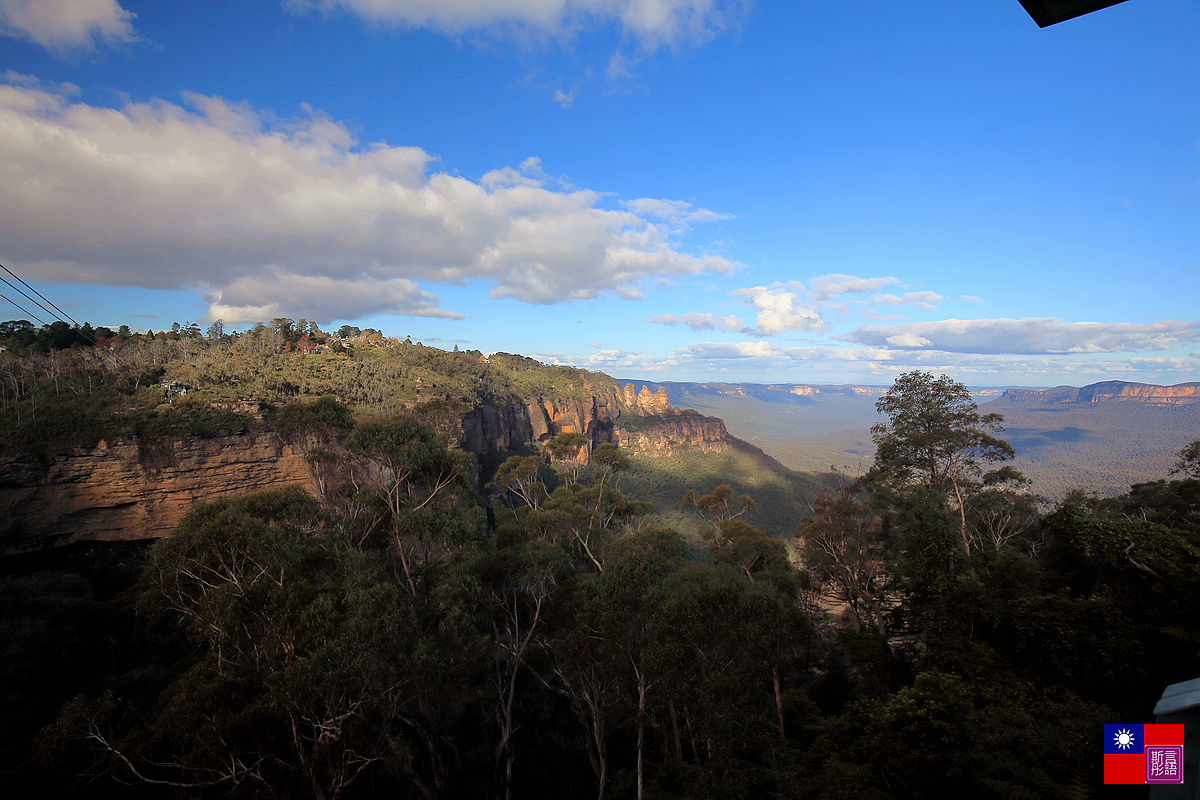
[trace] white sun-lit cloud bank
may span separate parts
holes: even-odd
[[[345,126],[311,110],[300,119],[274,120],[244,104],[188,94],[187,107],[162,101],[106,109],[72,101],[65,91],[10,84],[0,88],[0,161],[5,164],[0,192],[0,237],[7,262],[44,281],[138,286],[159,289],[203,288],[211,317],[236,325],[289,314],[324,322],[383,314],[455,318],[422,284],[487,281],[492,298],[510,297],[531,304],[551,304],[614,295],[637,298],[648,279],[732,270],[735,264],[720,256],[685,254],[672,245],[689,225],[722,216],[681,202],[641,199],[604,208],[605,196],[590,190],[556,187],[533,157],[516,168],[497,169],[474,181],[432,169],[437,161],[422,149],[378,143],[360,147]]]
[[[1179,154],[1138,130],[1135,178],[1123,177],[1117,155],[1097,168],[1083,154],[1038,151],[1059,139],[1110,155],[1075,111],[1053,124],[1064,103],[1086,110],[1078,74],[1043,92],[1043,105],[955,55],[915,12],[912,20],[880,2],[851,21],[813,6],[778,7],[728,0],[248,0],[236,21],[204,9],[102,0],[0,0],[0,40],[17,55],[0,69],[0,262],[41,286],[69,288],[97,323],[169,325],[172,318],[95,302],[103,287],[204,299],[194,317],[242,326],[279,316],[370,325],[436,343],[509,350],[614,373],[679,379],[887,383],[897,371],[927,368],[977,383],[1076,384],[1110,377],[1168,383],[1200,378],[1199,321],[1179,296],[1200,296],[1200,278],[1176,219],[1196,189],[1156,201]],[[1116,23],[1115,37],[1092,48],[1085,32],[1109,19],[1097,16],[1029,45],[1035,31],[970,28],[972,55],[1018,63],[1009,47],[1076,48],[1101,68],[1132,29]],[[308,41],[321,68],[288,85],[297,47]],[[1101,74],[1098,106],[1109,121],[1122,94]],[[1006,108],[1015,126],[996,136],[988,127],[992,108]],[[390,61],[390,48],[419,48],[419,57]],[[244,22],[260,33],[226,48]],[[507,56],[516,67],[508,76],[486,72]],[[1191,129],[1170,113],[1165,130]],[[1191,107],[1176,91],[1166,108]],[[965,104],[958,80],[980,99]],[[922,58],[894,60],[908,47]],[[1122,217],[1096,203],[1110,198]]]

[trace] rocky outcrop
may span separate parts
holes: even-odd
[[[682,410],[672,409],[666,413],[638,417],[618,425],[616,429],[617,445],[628,454],[655,457],[672,456],[688,452],[719,452],[730,448],[731,439],[722,420],[715,417],[704,416],[693,410]]]
[[[665,389],[654,392],[644,385],[638,393],[630,383],[621,390],[601,388],[589,397],[550,397],[542,395],[504,404],[494,403],[473,407],[463,418],[462,449],[477,455],[514,448],[522,442],[544,443],[562,433],[579,433],[588,438],[592,446],[604,443],[617,443],[616,427],[622,419],[678,414],[678,410],[671,407]]]
[[[620,414],[620,408],[613,397],[593,396],[586,401],[571,397],[563,398],[539,397],[526,400],[527,411],[532,431],[531,440],[543,443],[562,433],[580,433],[589,439],[593,445],[612,441],[613,424]]]
[[[635,386],[631,383],[627,383],[622,390],[626,406],[630,412],[636,415],[651,415],[668,413],[673,410],[669,402],[668,394],[665,389],[660,387],[656,392],[651,392],[648,386],[643,385],[640,392],[635,391]]]
[[[1200,381],[1167,386],[1119,381],[1106,381],[1079,388],[1066,386],[1045,390],[1007,389],[999,399],[1014,402],[1036,402],[1056,404],[1075,404],[1109,402],[1135,402],[1156,405],[1179,405],[1200,403]]]
[[[8,554],[86,540],[150,539],[168,535],[195,503],[288,485],[314,486],[300,449],[275,433],[245,433],[209,439],[183,438],[149,444],[132,441],[118,441],[56,455],[48,465],[29,455],[0,459],[0,508],[5,509],[0,526],[0,553]]]
[[[56,455],[48,464],[31,455],[0,458],[0,555],[89,540],[135,540],[167,536],[197,502],[289,485],[316,489],[301,446],[287,436],[256,430],[210,439],[187,437],[153,442],[115,441]],[[460,448],[475,454],[509,450],[525,442],[545,442],[562,432],[584,433],[592,445],[615,443],[632,455],[667,456],[690,451],[715,452],[729,448],[730,438],[722,420],[670,407],[664,391],[614,389],[589,397],[540,397],[475,406],[463,416]]]
[[[523,442],[544,443],[562,433],[580,433],[587,437],[592,447],[612,442],[633,455],[664,456],[691,451],[714,452],[727,449],[730,438],[721,420],[671,406],[665,390],[652,391],[644,385],[638,392],[631,383],[619,390],[601,391],[589,398],[540,396],[504,405],[492,404],[475,407],[463,419],[462,449],[478,455],[510,449]]]
[[[462,419],[463,434],[460,444],[461,449],[476,455],[512,449],[534,437],[526,405],[517,403],[475,406]]]

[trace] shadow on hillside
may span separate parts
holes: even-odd
[[[1049,446],[1078,443],[1096,435],[1097,432],[1074,426],[1066,426],[1061,428],[1046,430],[1041,430],[1026,428],[1010,428],[1005,431],[1004,438],[1018,451],[1029,449],[1036,449]]]
[[[791,470],[755,446],[744,442],[739,442],[719,453],[690,452],[667,457],[634,457],[632,470],[621,475],[620,489],[629,498],[651,502],[656,506],[658,524],[669,524],[687,534],[704,523],[694,509],[684,510],[680,501],[687,490],[694,489],[703,494],[710,493],[720,484],[729,483],[737,495],[748,494],[754,499],[758,509],[742,517],[771,536],[790,541],[803,518],[810,514],[812,501],[823,491],[840,483],[845,478],[829,473],[810,473]]]

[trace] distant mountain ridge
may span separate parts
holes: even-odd
[[[636,389],[648,388],[652,391],[666,391],[671,398],[704,395],[751,398],[772,402],[802,401],[806,399],[821,399],[841,397],[864,398],[880,398],[889,390],[890,385],[824,384],[767,384],[747,383],[652,381],[622,378],[617,380],[622,384],[632,384]],[[994,387],[968,387],[973,397],[979,400],[997,398],[1005,392],[1006,388]]]
[[[995,399],[1017,402],[1071,403],[1093,403],[1117,401],[1170,405],[1200,403],[1200,382],[1187,382],[1168,386],[1117,380],[1110,380],[1078,387],[1064,385],[1047,389],[1012,387],[1003,389],[996,387],[968,387],[973,397],[982,402]],[[654,392],[665,391],[671,398],[706,395],[759,399],[765,402],[795,402],[806,398],[821,399],[837,397],[871,398],[883,396],[890,387],[869,385],[782,384],[674,382],[620,379],[621,383],[643,390],[647,388]]]
[[[1113,380],[1077,387],[1032,388],[968,387],[983,413],[1000,413],[1004,418],[1004,437],[1018,451],[1013,465],[1035,481],[1035,491],[1057,499],[1074,487],[1109,495],[1125,491],[1131,483],[1166,478],[1180,448],[1200,436],[1200,381],[1168,386]],[[730,434],[756,445],[791,469],[813,473],[828,471],[831,465],[857,475],[873,462],[874,446],[869,428],[880,420],[874,404],[889,387],[840,385],[696,383],[632,381],[635,386],[667,391],[671,404],[723,419]]]
[[[1114,380],[1091,384],[1081,388],[1062,386],[1044,390],[1035,390],[1011,388],[1004,392],[1000,399],[1015,402],[1038,402],[1058,404],[1095,403],[1116,401],[1121,402],[1134,402],[1161,405],[1179,405],[1200,403],[1200,382],[1190,382],[1167,386]]]

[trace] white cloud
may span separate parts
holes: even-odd
[[[643,217],[660,219],[677,226],[683,226],[700,223],[713,222],[731,219],[731,215],[720,213],[703,208],[697,209],[689,202],[647,198],[642,198],[621,203],[629,210]]]
[[[559,352],[551,353],[544,352],[531,354],[547,364],[575,366],[593,370],[612,372],[619,369],[640,372],[652,372],[668,370],[677,367],[680,362],[676,357],[647,356],[638,351],[607,349],[600,349],[599,352],[582,357]],[[595,346],[596,342],[588,345]]]
[[[900,297],[889,294],[876,295],[873,299],[877,304],[892,305],[907,305],[927,310],[934,310],[943,297],[933,292],[927,291],[909,292]]]
[[[720,330],[728,332],[745,332],[748,330],[743,320],[739,317],[733,314],[721,316]]]
[[[615,23],[625,37],[635,41],[643,51],[707,41],[740,19],[748,2],[736,0],[287,0],[287,5],[297,11],[316,9],[328,11],[340,8],[371,22],[411,27],[426,27],[452,34],[459,34],[471,29],[488,29],[500,31],[510,28],[563,37],[584,29],[592,29]]]
[[[998,354],[1071,354],[1128,352],[1169,349],[1180,343],[1200,341],[1200,322],[1165,321],[1151,324],[1105,323],[1089,322],[1067,323],[1053,318],[951,320],[884,326],[862,326],[841,338],[869,345],[894,347],[904,349],[917,347],[955,353]]]
[[[753,334],[768,336],[787,331],[805,331],[821,333],[827,330],[828,326],[816,309],[804,306],[796,306],[797,293],[781,283],[770,286],[761,286],[734,290],[730,294],[745,298],[748,304],[758,309]]]
[[[736,342],[706,342],[678,348],[667,358],[624,351],[607,351],[590,356],[556,354],[553,362],[611,371],[615,369],[647,371],[662,370],[668,364],[674,376],[723,374],[740,376],[736,380],[768,382],[890,383],[897,373],[917,369],[943,374],[978,385],[1044,385],[1069,384],[1079,386],[1098,381],[1117,379],[1169,384],[1194,380],[1200,368],[1200,351],[1181,356],[1119,358],[1098,356],[1075,358],[1054,354],[958,353],[932,349],[904,349],[887,346],[833,346],[813,345],[786,347],[764,341]]]
[[[733,270],[736,264],[717,256],[687,254],[676,249],[683,223],[600,207],[604,194],[580,189],[550,189],[537,159],[486,174],[479,182],[428,169],[435,159],[422,149],[377,143],[360,147],[345,126],[309,109],[300,119],[277,121],[249,106],[198,95],[185,96],[191,110],[161,100],[113,109],[70,103],[62,94],[25,86],[0,86],[0,260],[26,277],[52,282],[82,282],[170,289],[198,287],[208,290],[214,309],[240,313],[296,302],[304,309],[281,306],[281,313],[324,321],[373,313],[439,315],[436,297],[418,288],[414,281],[463,283],[479,279],[492,284],[491,295],[535,303],[557,303],[609,294],[636,298],[645,279]],[[693,208],[691,219],[713,213]]]
[[[220,290],[206,295],[210,317],[234,324],[263,321],[283,316],[303,317],[323,321],[329,319],[351,319],[382,313],[454,319],[461,319],[462,315],[437,308],[438,297],[418,288],[414,282],[404,279],[379,279],[364,275],[348,281],[321,275],[295,275],[277,269],[237,279]]]
[[[840,295],[849,293],[864,294],[876,291],[884,286],[899,283],[898,279],[891,277],[863,278],[855,276],[835,273],[814,277],[809,282],[811,289],[809,299],[816,301],[824,301]]]
[[[570,107],[573,103],[578,93],[578,89],[573,89],[568,92],[560,88],[555,90],[554,95],[555,102],[565,109]]]
[[[760,380],[809,382],[814,374],[831,375],[836,382],[851,380],[862,383],[864,374],[874,374],[889,383],[893,374],[914,369],[952,375],[957,379],[989,384],[1017,383],[1083,385],[1100,380],[1115,379],[1169,383],[1192,380],[1200,368],[1200,352],[1181,357],[1070,360],[1056,355],[1039,356],[991,354],[967,354],[925,350],[908,350],[871,347],[804,347],[782,348],[767,342],[706,342],[675,350],[681,370],[726,370],[731,362],[752,381],[754,372],[762,373]]]
[[[784,355],[783,349],[776,345],[761,341],[754,342],[716,343],[711,342],[694,344],[677,351],[699,359],[735,359],[758,358],[776,358]]]
[[[983,302],[982,298],[976,296],[964,295],[960,295],[961,299],[967,302],[972,303],[978,304]]]
[[[131,23],[135,15],[124,9],[114,0],[0,0],[0,32],[10,36],[29,39],[52,51],[59,52],[75,49],[93,47],[97,40],[114,43],[136,39]]]
[[[687,313],[682,315],[663,314],[649,317],[646,322],[657,324],[662,324],[688,328],[694,332],[699,332],[705,330],[712,330],[716,328],[716,322],[714,316],[709,313]]]
[[[933,345],[932,341],[926,338],[910,333],[902,333],[897,335],[889,336],[886,340],[887,345],[891,347],[904,348],[927,348]]]

